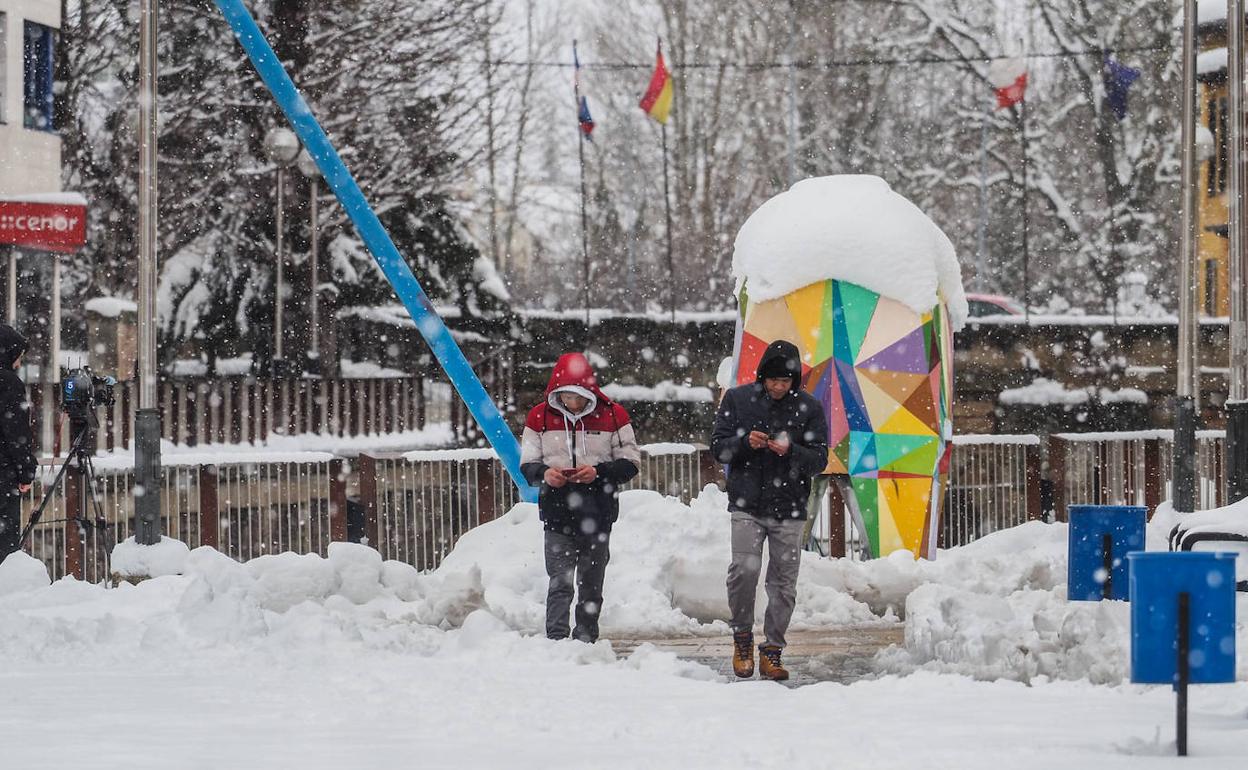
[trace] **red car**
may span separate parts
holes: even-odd
[[[1016,316],[1025,314],[1023,306],[1015,300],[1006,296],[989,294],[969,293],[965,295],[968,302],[969,317],[976,318],[990,316]]]

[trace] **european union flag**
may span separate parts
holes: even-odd
[[[1119,121],[1124,120],[1128,110],[1128,99],[1129,89],[1141,75],[1141,70],[1122,64],[1106,55],[1104,61],[1104,82],[1106,90],[1105,102],[1115,115]]]

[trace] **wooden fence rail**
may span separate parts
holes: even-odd
[[[158,389],[158,404],[162,417],[162,438],[180,445],[261,443],[273,436],[312,433],[341,437],[377,435],[422,429],[429,425],[449,423],[456,437],[472,434],[472,417],[462,408],[449,383],[433,377],[262,380],[250,377],[224,377],[164,380]],[[27,385],[33,431],[41,456],[59,456],[68,450],[68,429],[57,410],[57,391],[40,382]],[[116,384],[114,406],[98,408],[97,451],[129,447],[137,398],[136,383],[129,381]],[[501,403],[509,402],[511,382],[501,367],[484,367],[486,388]]]

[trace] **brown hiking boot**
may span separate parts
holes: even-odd
[[[761,645],[760,649],[760,677],[776,681],[783,681],[789,679],[789,673],[783,666],[781,659],[781,648],[777,646]]]
[[[733,659],[733,670],[738,678],[748,678],[753,676],[755,669],[755,664],[753,654],[753,635],[751,631],[743,631],[733,633],[734,652]]]

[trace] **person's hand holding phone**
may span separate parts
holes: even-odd
[[[551,467],[546,470],[543,477],[545,482],[552,488],[561,488],[568,482],[567,473],[573,469],[561,469]]]
[[[747,442],[750,448],[757,450],[767,447],[769,442],[769,437],[767,433],[759,430],[752,430],[747,436]]]
[[[767,448],[779,456],[785,456],[791,447],[791,443],[787,433],[779,433],[769,437],[766,444]]]
[[[583,465],[569,471],[568,480],[574,483],[583,484],[588,484],[593,482],[597,476],[597,472],[595,467],[591,465]]]

